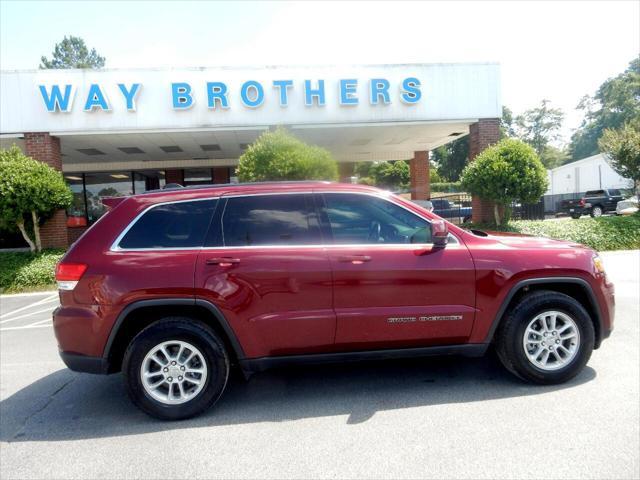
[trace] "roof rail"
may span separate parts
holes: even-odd
[[[251,182],[234,183],[214,184],[206,184],[186,186],[186,187],[176,183],[167,184],[164,188],[158,189],[148,190],[140,194],[141,195],[149,193],[155,193],[161,191],[193,190],[198,189],[223,188],[240,186],[267,185],[290,184],[314,184],[321,183],[330,184],[334,182],[319,180],[304,180],[288,181],[284,180],[282,181],[273,181]]]

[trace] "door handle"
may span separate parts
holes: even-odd
[[[372,260],[370,256],[364,255],[349,255],[345,256],[339,256],[338,258],[338,262],[351,263],[355,265],[364,264],[362,263],[368,262]]]
[[[213,258],[209,258],[204,261],[208,265],[217,265],[225,267],[240,263],[240,258],[222,257],[215,257]]]

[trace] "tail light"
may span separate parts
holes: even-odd
[[[59,263],[56,267],[55,276],[58,287],[61,290],[73,290],[82,276],[85,272],[87,268],[87,264],[77,263]]]
[[[586,202],[585,199],[586,198],[581,198],[579,202],[579,205],[582,207],[584,207]]]

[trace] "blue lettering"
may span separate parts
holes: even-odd
[[[191,87],[188,83],[184,83],[172,83],[172,91],[173,109],[187,109],[191,107],[194,103],[193,98],[191,94]]]
[[[135,100],[141,86],[142,85],[138,83],[133,83],[129,91],[124,84],[117,84],[126,101],[126,106],[127,110],[131,111],[135,111],[136,107]]]
[[[359,101],[356,95],[357,83],[357,79],[340,79],[340,105],[357,105]]]
[[[54,112],[57,110],[64,112],[69,112],[72,104],[73,90],[72,85],[65,85],[65,91],[63,96],[58,85],[53,85],[51,88],[51,95],[48,94],[45,86],[40,85],[39,89],[43,98],[46,107],[49,112]]]
[[[313,106],[313,97],[317,98],[317,102],[318,106],[325,106],[325,97],[324,80],[318,80],[318,89],[311,89],[311,80],[305,80],[305,106]]]
[[[422,93],[420,89],[421,83],[418,79],[413,77],[410,77],[403,80],[402,85],[402,89],[401,98],[405,103],[412,104],[417,103],[421,98]]]
[[[261,84],[256,81],[251,80],[244,83],[241,88],[241,98],[243,103],[248,107],[254,108],[258,107],[263,103],[264,99],[264,90]],[[249,90],[251,89],[255,90],[255,95],[253,101],[249,97]]]
[[[274,88],[279,88],[279,103],[282,108],[288,106],[288,98],[287,89],[293,85],[293,80],[274,80],[273,83]]]
[[[389,90],[390,84],[387,79],[371,79],[370,84],[370,103],[374,105],[378,104],[380,96],[382,96],[384,104],[388,104],[392,102],[390,102]]]
[[[97,84],[91,84],[87,98],[84,108],[84,111],[88,112],[93,110],[94,108],[98,108],[104,111],[110,110],[108,103],[99,85]]]
[[[225,83],[219,82],[207,82],[208,107],[212,109],[216,109],[216,100],[219,100],[220,104],[220,107],[225,109],[229,107],[227,96],[227,87]]]

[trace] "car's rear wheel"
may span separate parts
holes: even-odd
[[[226,385],[229,373],[229,360],[223,343],[213,331],[205,325],[195,320],[181,317],[171,317],[159,321],[142,330],[131,342],[125,354],[123,362],[123,370],[128,391],[133,403],[146,413],[157,418],[175,420],[187,418],[197,415],[214,404],[221,395]]]
[[[530,382],[542,384],[555,384],[564,382],[574,377],[584,368],[590,357],[593,349],[595,338],[594,326],[589,315],[582,305],[574,299],[559,292],[541,291],[526,295],[505,318],[497,334],[497,353],[504,366],[518,377]]]
[[[596,217],[601,217],[603,213],[603,211],[602,207],[598,206],[593,206],[590,213],[591,217],[598,218]]]

